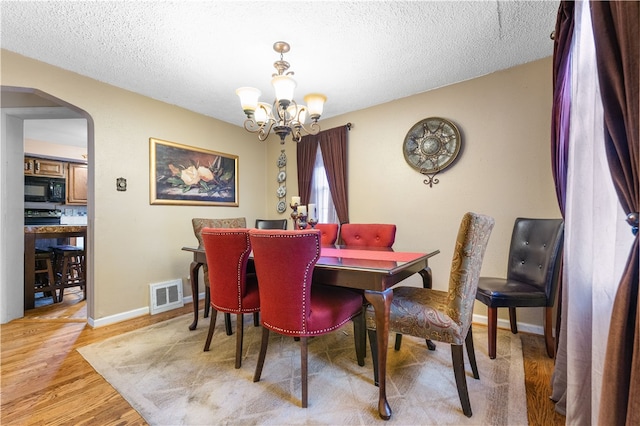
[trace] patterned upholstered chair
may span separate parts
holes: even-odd
[[[555,352],[554,339],[552,333],[552,313],[560,275],[564,236],[564,224],[562,219],[543,219],[517,218],[514,224],[509,253],[506,278],[480,277],[476,299],[488,306],[488,352],[491,359],[496,358],[497,311],[499,307],[509,307],[510,324],[512,333],[517,333],[516,307],[545,307],[544,332],[547,354],[553,359]]]
[[[321,230],[321,245],[334,245],[337,239],[339,226],[335,223],[319,223],[315,225],[315,229]]]
[[[257,313],[260,308],[257,277],[253,274],[247,274],[247,264],[251,250],[248,229],[244,228],[204,228],[201,233],[204,244],[208,267],[211,296],[210,306],[212,310],[209,328],[204,351],[209,350],[216,323],[217,311],[223,312],[227,314],[236,314],[236,351],[235,368],[240,368],[242,355],[244,320],[244,313]]]
[[[472,414],[468,393],[464,368],[463,344],[465,343],[474,378],[479,378],[473,345],[471,323],[476,292],[484,254],[494,223],[493,218],[473,213],[466,213],[462,220],[456,240],[450,274],[448,291],[440,291],[426,288],[410,287],[397,287],[393,289],[393,297],[390,308],[389,331],[451,344],[453,367],[457,388],[464,414],[469,418]],[[378,385],[377,356],[377,340],[374,311],[370,306],[366,312],[366,324],[368,329],[374,366],[374,382]]]
[[[308,404],[308,375],[307,342],[309,337],[322,335],[338,329],[350,320],[354,319],[354,329],[364,330],[362,300],[362,294],[345,288],[312,284],[312,276],[315,265],[320,256],[320,231],[316,230],[289,231],[251,229],[250,235],[259,287],[261,310],[261,321],[263,330],[261,347],[253,382],[259,381],[265,360],[270,331],[300,339],[301,353],[302,407],[306,408]]]
[[[346,246],[392,247],[395,241],[396,225],[390,224],[368,224],[346,223],[341,225],[340,237]]]
[[[242,217],[235,218],[223,218],[219,219],[205,218],[193,218],[192,221],[193,230],[199,244],[199,249],[204,249],[204,245],[201,236],[202,229],[206,227],[213,228],[246,228],[246,218]],[[208,267],[206,264],[202,267],[203,271],[205,289],[204,318],[208,317],[210,308],[210,290],[208,272]],[[225,314],[225,319],[226,331],[228,335],[232,334],[229,314]],[[253,322],[257,323],[258,319],[256,317]],[[192,295],[192,297],[198,297],[198,295]]]

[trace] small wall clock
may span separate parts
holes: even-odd
[[[434,176],[453,164],[460,151],[462,142],[459,130],[452,122],[443,118],[431,117],[422,120],[412,126],[405,137],[403,145],[403,151],[405,159],[410,166],[427,177],[423,182],[431,187],[439,182]]]

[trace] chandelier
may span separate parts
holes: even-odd
[[[291,46],[282,40],[273,44],[273,49],[280,54],[280,60],[273,62],[277,72],[272,75],[271,83],[275,91],[275,101],[271,104],[258,101],[262,91],[251,87],[242,87],[236,90],[236,94],[240,97],[242,108],[247,117],[244,123],[244,127],[247,131],[258,134],[258,139],[263,142],[272,130],[279,136],[283,145],[287,136],[291,133],[293,141],[300,142],[304,132],[314,135],[321,131],[318,121],[323,111],[323,106],[326,100],[326,96],[314,93],[305,96],[304,101],[307,105],[298,104],[293,98],[296,82],[291,76],[295,74],[291,71],[287,71],[291,65],[283,59],[283,54],[289,52]],[[307,127],[305,123],[308,117],[311,121]]]

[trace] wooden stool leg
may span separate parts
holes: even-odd
[[[35,272],[37,279],[35,291],[41,292],[46,296],[51,295],[54,304],[57,302],[57,298],[55,280],[55,276],[52,263],[52,258],[50,253],[40,253],[36,255],[34,272]]]
[[[47,274],[49,282],[49,285],[50,291],[52,295],[53,303],[55,303],[59,302],[55,282],[55,276],[54,274],[52,261],[50,257],[46,259],[47,269]]]

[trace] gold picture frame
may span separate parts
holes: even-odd
[[[173,205],[199,205],[238,207],[239,156],[175,143],[150,137],[150,204]]]

